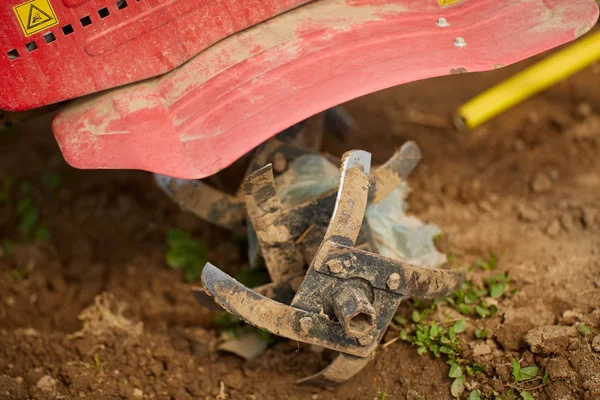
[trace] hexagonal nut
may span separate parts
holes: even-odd
[[[299,320],[301,332],[306,335],[314,325],[314,320],[310,317],[304,317]]]
[[[352,290],[352,288],[345,288],[336,293],[334,304],[334,311],[338,319],[344,328],[345,333],[350,337],[361,338],[369,334],[376,327],[376,311],[368,299],[362,291],[358,290]]]

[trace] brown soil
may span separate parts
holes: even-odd
[[[380,390],[390,399],[451,399],[447,364],[441,359],[419,355],[412,345],[399,341],[378,350],[375,360],[357,378],[338,387],[325,389],[293,384],[296,380],[324,368],[330,355],[313,353],[281,340],[252,362],[215,351],[219,336],[211,313],[196,304],[179,271],[170,270],[164,263],[166,228],[178,227],[192,232],[210,245],[209,261],[226,270],[245,268],[247,261],[228,233],[182,213],[154,186],[149,173],[122,171],[77,171],[56,160],[57,149],[50,134],[51,114],[29,121],[12,133],[0,132],[0,174],[32,182],[34,197],[53,236],[47,243],[18,245],[13,254],[0,256],[0,399],[92,398],[97,399],[374,399]],[[411,178],[411,211],[422,219],[441,225],[445,233],[445,246],[464,264],[492,252],[501,256],[497,271],[508,272],[519,292],[500,303],[498,316],[485,320],[469,319],[463,347],[463,356],[486,366],[486,374],[467,378],[467,387],[506,394],[512,381],[510,362],[513,357],[549,372],[550,384],[531,391],[536,399],[600,399],[600,357],[591,344],[600,327],[600,157],[600,68],[594,66],[470,133],[457,133],[441,120],[469,97],[518,70],[523,65],[483,74],[453,76],[410,84],[358,99],[346,106],[358,124],[344,144],[333,136],[327,138],[326,149],[337,154],[354,147],[373,152],[375,161],[382,162],[406,139],[416,140],[425,157]],[[16,236],[15,204],[0,205],[0,238]],[[40,177],[49,170],[60,174],[63,183],[55,193],[43,188]],[[474,339],[471,332],[476,328],[488,328],[491,338],[486,341]],[[473,271],[469,278],[481,282],[490,272]],[[593,333],[584,337],[577,324],[584,323]],[[390,330],[385,340],[392,340],[398,332]],[[410,312],[410,304],[403,304],[400,312]],[[582,103],[592,107],[588,116]]]

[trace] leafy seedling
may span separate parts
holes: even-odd
[[[178,229],[172,229],[167,232],[167,240],[169,248],[165,258],[168,265],[172,268],[178,270],[183,270],[184,274],[184,279],[188,282],[194,282],[198,280],[200,276],[205,263],[206,263],[207,247],[206,245],[186,232]]]
[[[586,324],[580,323],[578,327],[580,332],[580,333],[584,335],[584,337],[587,337],[587,335],[591,334],[591,330],[585,325]]]

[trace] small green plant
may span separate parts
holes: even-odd
[[[188,282],[194,282],[198,280],[201,274],[203,268],[206,261],[207,249],[206,245],[183,230],[176,229],[172,229],[167,232],[167,240],[169,248],[165,258],[168,265],[172,268],[178,270],[183,270],[184,274],[184,279]]]
[[[22,269],[16,268],[11,270],[11,273],[9,278],[11,282],[15,282],[26,279],[28,275],[26,271]]]
[[[481,398],[481,394],[479,390],[473,390],[469,395],[469,400],[480,400]]]
[[[28,242],[32,240],[42,241],[46,241],[50,239],[50,232],[46,225],[41,221],[40,212],[31,195],[32,187],[30,183],[25,181],[20,184],[18,192],[18,202],[16,208],[17,214],[19,218],[17,228],[21,237],[24,242]]]
[[[5,177],[0,180],[0,204],[3,204],[8,203],[11,197],[11,192],[15,182],[12,178],[8,177]]]
[[[579,328],[579,332],[585,336],[583,337],[587,337],[587,335],[591,334],[591,330],[585,325],[586,324],[580,323],[578,327]]]
[[[385,392],[378,388],[377,391],[376,399],[379,400],[386,400],[387,398],[387,394]]]
[[[510,277],[504,273],[499,273],[487,279],[486,284],[489,290],[490,296],[494,298],[498,298],[502,296],[508,289],[511,281]]]
[[[475,261],[473,266],[481,269],[485,271],[493,270],[496,269],[498,262],[498,258],[495,254],[491,253],[485,261],[481,259],[479,259]]]
[[[520,360],[513,358],[511,361],[512,369],[512,373],[514,380],[514,384],[510,385],[510,388],[507,394],[508,398],[515,398],[515,391],[517,391],[522,400],[533,400],[533,397],[529,391],[548,384],[549,380],[547,370],[541,378],[539,375],[539,368],[536,366],[527,366],[523,367]],[[541,379],[541,385],[538,384]]]
[[[474,336],[478,339],[487,339],[489,335],[489,334],[488,330],[484,329],[476,329],[474,332]]]

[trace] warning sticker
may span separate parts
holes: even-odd
[[[438,2],[440,5],[441,6],[446,6],[455,4],[460,2],[463,0],[438,0]]]
[[[36,33],[58,24],[59,22],[56,16],[49,0],[32,0],[28,2],[14,7],[13,9],[19,21],[21,27],[25,36],[30,36]]]

